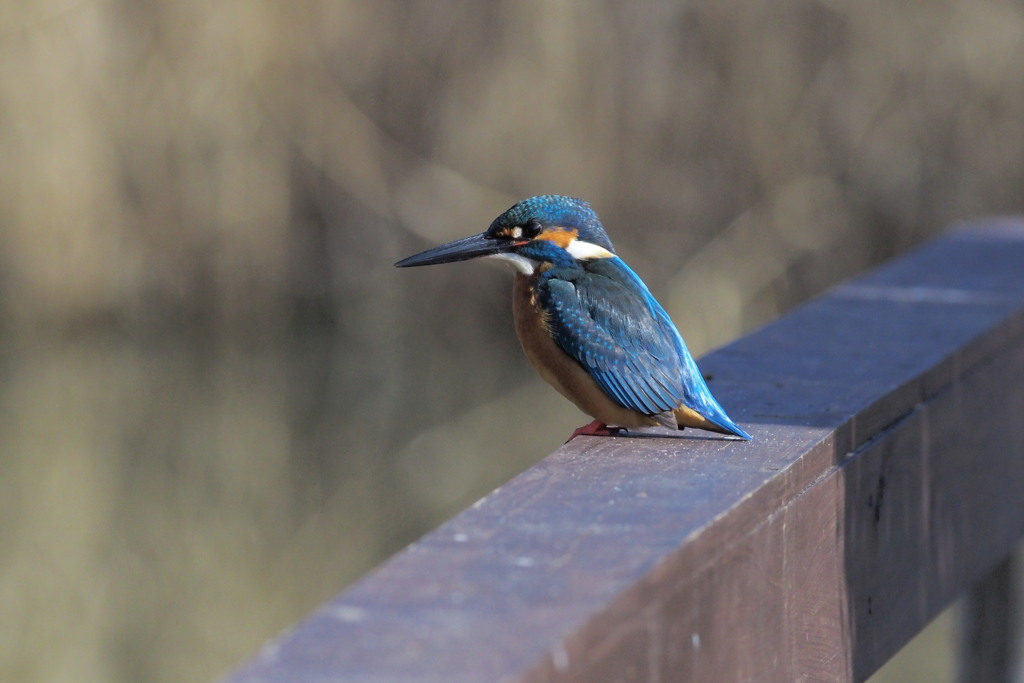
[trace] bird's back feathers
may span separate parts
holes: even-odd
[[[641,280],[621,259],[615,257],[555,266],[539,274],[536,283],[537,302],[544,310],[551,334],[560,348],[584,367],[606,394],[620,405],[653,417],[660,423],[675,426],[673,412],[681,406],[697,413],[711,423],[706,427],[745,438],[751,438],[729,418],[712,395],[672,321]]]

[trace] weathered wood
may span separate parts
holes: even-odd
[[[961,229],[840,288],[702,360],[714,393],[756,440],[745,443],[686,433],[683,438],[578,438],[399,554],[274,642],[228,678],[232,681],[724,681],[863,680],[943,608],[998,564],[1024,534],[1024,228],[1024,221],[992,220]]]

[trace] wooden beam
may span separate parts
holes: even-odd
[[[686,431],[681,438],[578,438],[400,553],[276,640],[227,678],[231,681],[723,681],[864,680],[953,599],[966,591],[1010,553],[1024,530],[1024,220],[995,219],[971,224],[826,294],[778,321],[706,357],[700,364],[718,398],[756,440],[748,444]]]

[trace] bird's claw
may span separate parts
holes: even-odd
[[[598,420],[594,420],[586,425],[576,429],[570,436],[565,443],[568,443],[579,436],[615,436],[627,430],[619,427],[611,427]]]

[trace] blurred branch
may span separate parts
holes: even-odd
[[[492,212],[515,201],[513,196],[483,184],[452,167],[420,154],[410,145],[396,138],[357,105],[345,88],[332,73],[319,49],[311,46],[312,59],[297,73],[276,74],[270,77],[275,83],[263,85],[266,75],[251,75],[250,79],[268,116],[302,155],[343,190],[386,218],[398,220],[402,227],[430,242],[449,240],[466,232],[467,227],[449,219],[452,213],[469,205],[478,213]],[[300,90],[305,94],[315,93],[316,102],[313,106],[304,98],[281,97],[281,91],[296,88],[296,81],[301,82]],[[441,197],[446,211],[423,210],[436,204]]]

